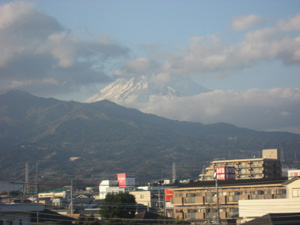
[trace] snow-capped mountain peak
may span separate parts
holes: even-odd
[[[148,102],[151,96],[161,96],[176,97],[180,96],[179,92],[172,88],[168,86],[164,86],[162,87],[155,85],[149,81],[146,77],[142,76],[138,77],[133,77],[129,79],[124,78],[120,78],[110,84],[101,90],[96,94],[85,101],[89,103],[94,102],[106,99],[118,103],[123,102],[128,103],[137,102],[141,103]]]

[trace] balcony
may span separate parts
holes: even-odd
[[[195,203],[195,197],[186,197],[185,199],[185,203]]]

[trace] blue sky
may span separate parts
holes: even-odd
[[[38,10],[54,17],[64,26],[71,30],[73,34],[82,39],[90,39],[104,36],[108,36],[119,43],[131,49],[130,57],[148,57],[150,52],[140,47],[147,44],[158,45],[157,49],[165,53],[171,53],[184,47],[190,38],[196,36],[216,35],[226,43],[234,43],[243,40],[243,35],[250,30],[235,31],[230,24],[236,16],[244,16],[252,14],[262,16],[263,20],[259,26],[264,27],[273,26],[279,19],[286,19],[295,15],[300,12],[300,1],[197,1],[178,1],[174,0],[164,1],[94,1],[55,1],[34,1]],[[231,89],[246,90],[250,88],[262,88],[267,89],[277,87],[299,87],[299,66],[283,67],[281,62],[269,62],[259,63],[253,67],[237,72],[232,72],[233,75],[218,79],[200,76],[194,79],[210,89]]]
[[[83,101],[117,78],[123,77],[148,76],[151,81],[160,85],[166,85],[173,81],[185,79],[195,82],[211,90],[210,94],[199,94],[188,99],[177,99],[166,103],[162,98],[145,105],[127,105],[144,111],[174,119],[196,121],[204,123],[225,122],[260,130],[280,130],[300,133],[300,122],[297,115],[300,106],[300,73],[300,0],[268,1],[262,0],[250,1],[205,1],[151,0],[105,1],[63,0],[59,1],[47,0],[33,0],[31,1],[0,1],[0,10],[0,94],[12,89],[20,89],[28,91],[39,96],[54,97],[65,100]],[[261,110],[247,120],[243,119],[244,114],[256,109]],[[186,111],[175,107],[179,104],[191,103],[185,107]],[[274,99],[279,101],[269,102]]]

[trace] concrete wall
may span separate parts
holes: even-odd
[[[296,198],[300,199],[300,180],[298,180],[300,179],[296,180],[287,185],[286,186],[286,194],[287,198]]]
[[[251,200],[239,200],[239,216],[242,217],[246,218],[253,217],[260,217],[266,214],[271,213],[287,213],[300,212],[300,198],[296,198],[292,199],[273,199]]]
[[[135,198],[137,204],[141,204],[147,206],[152,207],[151,202],[151,192],[149,191],[131,191],[130,194],[132,194]]]

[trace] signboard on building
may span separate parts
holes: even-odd
[[[293,179],[291,178],[296,177],[300,176],[300,170],[288,170],[288,179]]]
[[[117,174],[118,181],[119,187],[126,187],[126,173],[121,173],[123,174]]]
[[[130,175],[125,174],[127,173],[123,173],[121,174],[117,174],[117,176],[119,187],[134,187],[135,185],[135,180],[134,176]]]
[[[170,202],[173,197],[174,193],[174,191],[170,189],[165,189],[165,200],[166,202]]]
[[[235,167],[231,166],[220,166],[222,167],[217,167],[216,171],[217,175],[217,179],[220,180],[234,180],[235,178]]]

